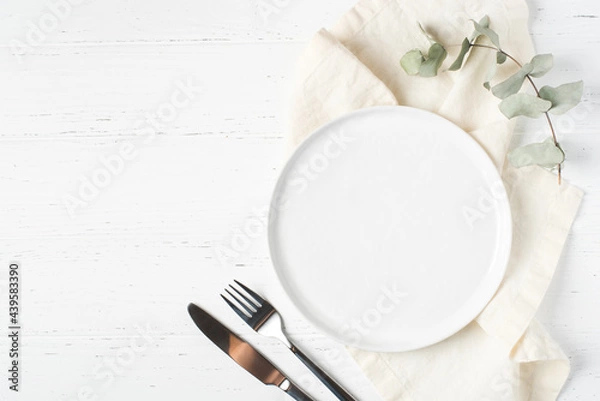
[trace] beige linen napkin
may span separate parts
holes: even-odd
[[[425,349],[401,353],[376,353],[350,349],[353,356],[385,400],[438,401],[555,400],[568,375],[569,367],[567,358],[534,317],[555,270],[566,238],[582,197],[582,191],[566,183],[558,187],[556,176],[538,167],[515,169],[504,163],[514,125],[498,111],[498,100],[482,87],[490,65],[495,59],[495,54],[485,49],[474,49],[465,67],[459,72],[441,74],[435,78],[410,77],[400,69],[399,60],[405,52],[415,47],[426,49],[428,44],[417,26],[418,21],[444,45],[458,44],[473,31],[469,19],[479,19],[487,14],[491,19],[491,27],[499,33],[503,48],[525,62],[535,54],[527,27],[528,10],[524,0],[362,0],[330,30],[321,30],[312,40],[299,64],[296,83],[291,100],[288,122],[288,147],[290,151],[316,128],[341,115],[360,108],[378,105],[407,105],[433,111],[456,123],[472,135],[486,150],[501,172],[509,195],[513,217],[514,231],[511,257],[503,284],[481,315],[463,330],[445,341]],[[516,67],[505,64],[497,77],[498,81],[516,71]],[[459,46],[448,47],[450,53],[444,68],[455,58]]]

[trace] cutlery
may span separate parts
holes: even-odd
[[[345,389],[313,362],[291,342],[285,332],[285,326],[283,320],[278,312],[269,302],[247,287],[235,279],[235,283],[245,291],[248,295],[245,295],[235,287],[231,285],[224,290],[242,307],[239,307],[222,294],[220,295],[230,307],[251,327],[258,333],[265,334],[269,331],[268,335],[272,335],[282,341],[308,368],[339,400],[348,401],[357,401],[354,397],[348,393]],[[265,325],[268,321],[269,325]],[[233,291],[229,290],[230,287]]]
[[[234,360],[234,361],[260,381],[266,385],[273,385],[281,389],[294,399],[298,401],[315,401],[307,395],[257,350],[251,345],[236,335],[221,323],[205,311],[191,302],[188,306],[188,311],[192,319],[199,329],[216,345]]]

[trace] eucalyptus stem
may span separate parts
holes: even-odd
[[[482,48],[491,49],[504,55],[511,60],[520,68],[524,67],[517,59],[503,50],[499,48],[493,46],[475,43],[471,43],[470,46]],[[556,132],[552,121],[550,116],[548,112],[544,112],[549,126],[554,144],[564,155],[564,152],[560,146],[558,142]],[[540,93],[537,86],[530,75],[527,73],[526,77],[535,91],[537,97],[541,99]],[[558,181],[561,185],[561,179],[562,163],[558,163],[557,168]]]

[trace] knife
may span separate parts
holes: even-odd
[[[221,323],[205,311],[191,302],[188,306],[188,311],[192,319],[198,328],[216,345],[229,356],[239,365],[259,380],[266,385],[273,385],[281,389],[294,399],[298,401],[314,401],[257,350],[251,345],[236,335]]]

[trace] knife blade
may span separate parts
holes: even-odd
[[[257,350],[251,345],[239,337],[208,313],[195,304],[191,303],[188,306],[188,311],[192,319],[198,328],[216,345],[239,365],[260,381],[266,385],[274,385],[285,392],[297,401],[315,401],[306,394],[282,372]]]

